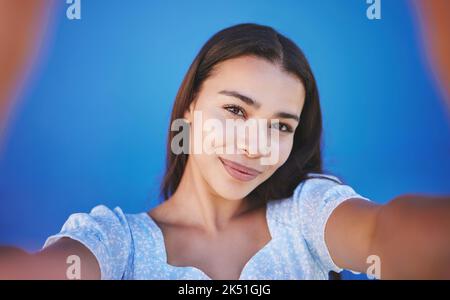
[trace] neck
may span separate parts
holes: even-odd
[[[168,201],[171,202],[172,217],[176,218],[177,222],[196,227],[213,234],[226,227],[229,222],[243,214],[250,209],[248,203],[245,199],[237,200],[229,200],[222,197],[213,191],[207,182],[203,178],[200,173],[198,167],[194,166],[192,159],[188,158],[184,173],[176,191]]]

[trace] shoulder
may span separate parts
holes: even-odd
[[[104,205],[98,205],[93,208],[87,213],[83,212],[79,212],[71,214],[64,225],[67,226],[78,226],[95,225],[93,224],[102,225],[106,225],[119,226],[126,223],[127,218],[126,216],[120,207],[115,207],[113,210]]]
[[[44,244],[43,249],[63,238],[67,237],[79,242],[91,251],[98,261],[103,279],[120,279],[123,275],[127,267],[129,258],[133,251],[132,236],[132,227],[136,226],[138,214],[125,214],[119,206],[111,209],[104,205],[97,205],[89,212],[71,214],[63,225],[59,233],[48,237]]]
[[[104,205],[98,205],[91,209],[90,212],[79,212],[71,214],[67,219],[61,228],[61,232],[68,231],[76,231],[80,233],[83,232],[87,234],[96,234],[99,238],[100,236],[104,238],[109,235],[116,234],[124,235],[129,229],[129,223],[130,215],[125,214],[119,206],[111,209]]]
[[[324,205],[330,202],[338,202],[341,200],[345,200],[349,198],[359,198],[368,199],[360,195],[350,186],[337,177],[332,175],[327,174],[309,173],[309,177],[297,186],[292,196],[294,202],[295,202],[299,205],[310,203],[315,205],[320,204]]]
[[[324,174],[309,173],[310,176],[299,184],[294,191],[292,196],[283,200],[273,201],[272,208],[272,214],[277,223],[292,229],[291,231],[296,235],[300,236],[307,245],[312,256],[326,272],[332,270],[336,272],[342,271],[333,261],[329,253],[325,240],[325,226],[331,214],[338,205],[349,199],[358,198],[371,201],[369,199],[360,195],[351,187],[343,182],[335,176]]]
[[[270,205],[274,218],[283,223],[296,226],[309,220],[314,219],[326,219],[336,206],[347,199],[354,198],[359,198],[369,200],[356,192],[352,187],[346,184],[336,176],[328,174],[314,173],[308,173],[308,177],[297,185],[293,193],[290,197],[284,199],[271,201]]]

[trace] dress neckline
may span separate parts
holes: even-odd
[[[195,272],[201,275],[204,279],[213,280],[206,273],[199,268],[192,266],[178,266],[172,265],[168,263],[167,255],[167,251],[166,247],[163,233],[161,229],[154,219],[146,212],[141,213],[156,234],[157,238],[158,247],[162,248],[162,258],[164,265],[168,268],[172,270],[190,270]],[[271,200],[266,204],[265,215],[266,221],[269,233],[271,239],[252,256],[250,258],[244,265],[239,276],[238,280],[242,280],[246,272],[246,271],[256,259],[259,256],[264,252],[268,250],[273,243],[275,238],[274,234],[274,230],[272,222],[271,209]]]

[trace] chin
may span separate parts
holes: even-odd
[[[236,201],[241,200],[247,196],[253,189],[250,188],[244,184],[240,183],[236,183],[229,182],[227,178],[216,178],[223,181],[214,187],[215,192],[219,195],[225,199],[232,201]]]

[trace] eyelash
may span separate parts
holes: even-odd
[[[293,132],[292,127],[287,124],[283,123],[279,123],[278,122],[279,126],[283,126],[287,129],[283,130],[278,129],[282,132],[292,133]]]
[[[240,106],[238,105],[225,105],[224,108],[226,110],[232,114],[238,116],[246,118],[246,114],[244,109]],[[286,129],[283,130],[279,129],[281,132],[285,132],[292,133],[293,131],[292,127],[289,125],[285,123],[278,123],[280,127],[283,127],[283,125]],[[243,115],[239,115],[239,112],[241,112],[242,114]],[[238,112],[236,113],[235,109],[236,110],[240,111]],[[234,113],[233,111],[234,110]]]
[[[234,115],[238,115],[239,117],[238,113],[236,113],[232,111],[233,109],[238,110],[241,112],[242,112],[242,117],[246,118],[246,114],[244,109],[240,106],[236,105],[225,105],[224,108],[226,110]]]

